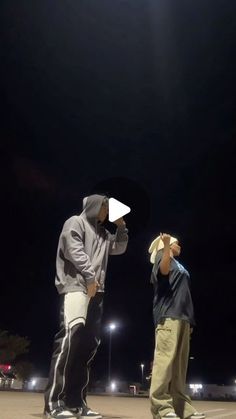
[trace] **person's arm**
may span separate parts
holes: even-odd
[[[160,264],[160,271],[162,275],[168,275],[170,270],[171,255],[170,252],[171,252],[170,247],[170,242],[171,236],[168,234],[160,234],[161,238],[164,244],[164,247],[162,257]]]
[[[109,254],[112,255],[118,255],[123,254],[126,250],[128,242],[128,231],[126,227],[126,223],[122,217],[114,222],[116,224],[117,228],[116,233],[113,235],[109,235],[110,245]]]
[[[86,282],[87,287],[89,296],[94,296],[96,292],[97,285],[95,276],[95,272],[92,266],[91,261],[84,249],[83,238],[83,228],[79,223],[75,223],[77,224],[72,226],[68,230],[63,233],[64,250],[64,254],[65,258],[69,260],[75,267],[84,278]]]

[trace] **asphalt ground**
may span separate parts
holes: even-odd
[[[140,397],[101,396],[97,395],[95,396],[89,396],[88,399],[89,406],[93,409],[100,412],[104,417],[104,419],[151,419],[150,407],[148,398]],[[0,391],[0,419],[40,419],[44,418],[43,413],[43,394],[41,393],[28,392]],[[198,411],[205,412],[208,418],[221,419],[221,418],[236,419],[236,402],[225,402],[203,401],[194,401],[193,404]]]

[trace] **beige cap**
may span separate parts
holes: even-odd
[[[150,261],[153,265],[155,262],[156,255],[158,251],[164,248],[164,243],[159,235],[156,239],[153,240],[149,248],[149,253],[151,253]],[[171,236],[170,243],[171,244],[178,241],[178,239]]]

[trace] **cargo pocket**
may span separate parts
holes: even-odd
[[[172,329],[170,325],[166,324],[159,324],[156,329],[156,343],[157,351],[164,352],[168,352],[171,348],[171,341]]]

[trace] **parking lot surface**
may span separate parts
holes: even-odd
[[[149,408],[149,398],[139,397],[102,396],[97,395],[95,396],[88,396],[88,402],[90,407],[100,412],[104,417],[104,419],[152,419]],[[0,391],[0,419],[43,419],[43,394],[39,393],[6,391]],[[219,402],[197,401],[193,403],[197,410],[205,412],[208,418],[221,419],[221,418],[236,419],[236,402]]]

